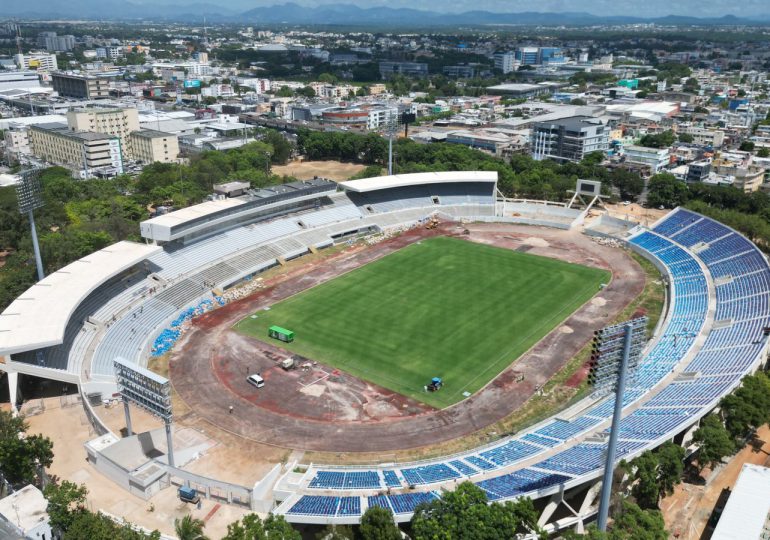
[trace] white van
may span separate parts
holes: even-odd
[[[252,374],[247,377],[247,382],[257,388],[262,388],[265,384],[264,379],[258,374]]]

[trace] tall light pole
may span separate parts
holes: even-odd
[[[38,281],[44,280],[45,276],[36,230],[34,215],[34,210],[43,206],[44,204],[42,200],[40,178],[41,169],[35,168],[21,173],[21,179],[16,188],[19,210],[21,214],[27,214],[30,224],[33,247],[37,270]]]
[[[608,443],[597,524],[600,531],[606,531],[611,495],[611,488],[617,449],[625,389],[628,379],[635,377],[638,365],[646,340],[647,317],[641,317],[623,323],[603,328],[595,333],[590,364],[589,381],[597,393],[615,392],[614,408]]]

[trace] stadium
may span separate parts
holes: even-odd
[[[530,496],[541,513],[539,524],[551,532],[584,523],[595,515],[614,399],[597,393],[567,404],[547,419],[481,446],[416,462],[372,460],[367,466],[292,462],[277,465],[254,486],[241,486],[195,475],[159,454],[132,468],[117,463],[111,450],[123,442],[99,420],[100,403],[116,394],[115,359],[146,368],[152,358],[168,357],[168,376],[178,397],[211,423],[241,437],[286,448],[330,452],[366,452],[381,456],[456,439],[491,426],[516,410],[589,342],[595,330],[614,322],[643,288],[645,275],[628,253],[642,255],[659,270],[666,284],[665,308],[649,337],[637,374],[624,394],[618,459],[630,459],[671,439],[685,447],[700,419],[766,360],[770,320],[770,266],[758,248],[737,232],[707,217],[679,207],[648,227],[603,215],[588,222],[591,206],[502,199],[494,171],[402,174],[337,183],[316,179],[253,191],[239,198],[218,199],[149,219],[140,225],[145,243],[119,242],[49,275],[18,298],[0,315],[0,349],[12,397],[20,374],[76,384],[98,437],[85,446],[90,462],[130,492],[148,497],[167,485],[190,485],[227,503],[284,515],[290,523],[355,524],[369,506],[389,508],[399,522],[409,521],[416,506],[469,479],[483,489],[491,502]],[[264,378],[264,388],[252,388],[245,377],[256,372]],[[278,279],[262,284],[261,273],[285,269]],[[285,333],[286,342],[268,337],[275,327]],[[441,388],[429,391],[436,377]]]

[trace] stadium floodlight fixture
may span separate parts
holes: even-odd
[[[168,463],[171,467],[175,467],[171,429],[172,416],[171,387],[169,380],[143,367],[120,358],[115,358],[113,364],[118,390],[123,400],[127,434],[131,437],[132,431],[129,403],[139,406],[164,421],[168,448]]]
[[[634,379],[646,340],[647,317],[641,317],[623,323],[603,328],[595,333],[592,356],[590,361],[589,382],[594,385],[595,391],[615,391],[615,400],[609,439],[607,448],[598,519],[598,530],[606,531],[611,489],[620,423],[622,415],[623,400],[627,381]]]
[[[20,214],[27,214],[30,224],[32,240],[38,278],[38,281],[43,280],[45,276],[36,230],[34,218],[34,210],[43,206],[42,191],[40,180],[41,168],[34,168],[21,173],[19,182],[16,186],[16,191]]]

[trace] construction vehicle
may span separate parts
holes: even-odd
[[[434,217],[431,217],[427,223],[425,228],[429,230],[434,229],[439,225],[439,221],[437,217],[433,216]]]
[[[190,487],[183,486],[178,489],[178,495],[180,500],[187,503],[192,503],[196,504],[200,502],[200,497],[196,490]]]
[[[290,358],[287,358],[281,361],[280,365],[283,370],[288,371],[289,371],[296,368],[296,363],[293,357]]]
[[[434,377],[431,381],[426,387],[427,391],[431,392],[435,392],[439,390],[440,390],[443,385],[443,383],[442,379],[438,377]]]

